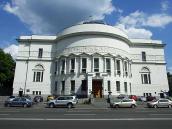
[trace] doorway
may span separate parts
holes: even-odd
[[[102,98],[102,80],[93,80],[92,83],[92,90],[95,98]]]

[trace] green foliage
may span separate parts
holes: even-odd
[[[1,88],[4,87],[8,88],[12,88],[13,81],[15,68],[15,62],[11,56],[10,54],[3,53],[5,52],[0,48],[0,84]]]

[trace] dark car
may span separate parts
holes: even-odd
[[[41,96],[35,96],[33,100],[33,102],[38,103],[39,102],[43,102],[43,97]]]
[[[129,97],[130,99],[134,99],[136,102],[138,99],[136,95],[130,95]]]
[[[31,107],[32,105],[32,101],[24,97],[20,97],[16,98],[12,99],[14,100],[9,100],[5,101],[4,106],[9,107],[13,107],[11,106],[18,107]]]
[[[146,101],[151,101],[156,99],[156,97],[152,96],[147,96],[146,99]]]

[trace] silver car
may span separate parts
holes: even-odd
[[[135,100],[133,99],[124,99],[122,100],[118,101],[120,102],[115,102],[111,103],[111,105],[109,106],[117,108],[122,107],[128,107],[135,108],[137,105]]]
[[[70,108],[74,107],[77,103],[77,99],[76,96],[61,96],[53,100],[49,100],[47,103],[48,107],[52,108],[57,107],[66,107]]]
[[[147,107],[159,108],[162,107],[167,107],[171,108],[172,106],[172,101],[168,99],[157,99],[159,100],[154,100],[150,102],[147,103]]]

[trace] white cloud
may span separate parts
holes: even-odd
[[[161,4],[161,10],[164,11],[168,10],[169,6],[169,1],[162,1]]]
[[[4,47],[4,52],[7,53],[12,54],[10,55],[14,58],[12,59],[16,59],[18,52],[18,46],[14,44],[11,44],[11,45],[5,48]]]
[[[110,13],[114,11],[118,12],[122,12],[122,10],[115,8],[112,4],[112,0],[73,0],[75,1],[67,0],[12,0],[11,3],[6,3],[5,7],[4,5],[4,10],[15,15],[19,17],[21,21],[27,24],[30,28],[33,33],[40,34],[49,34],[56,33],[62,29],[64,28],[80,22],[89,19],[89,16],[92,16],[92,19],[104,19],[105,15],[112,14]]]
[[[153,35],[152,32],[143,28],[139,28],[131,27],[126,28],[124,25],[120,24],[115,27],[117,27],[124,31],[125,32],[126,32],[129,38],[136,38],[140,39],[138,38],[143,39],[150,39],[152,36]]]
[[[143,12],[137,11],[133,12],[135,13],[128,14],[130,15],[123,17],[122,15],[120,18],[118,23],[121,24],[125,25],[127,28],[130,27],[159,27],[163,28],[167,25],[171,23],[172,23],[172,16],[169,15],[164,13],[156,14],[149,15]]]
[[[150,39],[152,36],[153,35],[151,31],[145,28],[146,27],[154,27],[165,28],[165,26],[171,23],[172,23],[172,16],[169,15],[164,13],[159,14],[155,14],[149,15],[143,12],[139,11],[135,11],[127,16],[121,16],[119,19],[119,20],[116,25],[117,26],[126,32],[130,38],[143,38]]]
[[[147,20],[146,25],[152,27],[162,27],[163,28],[170,23],[172,23],[172,16],[170,16],[166,14],[155,14],[153,15],[148,17]]]

